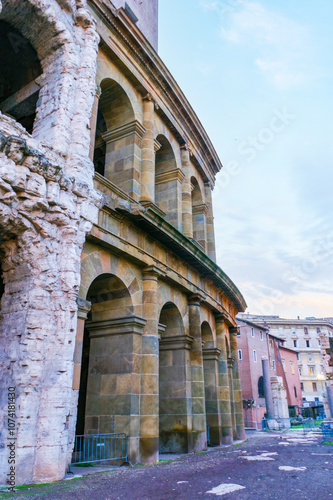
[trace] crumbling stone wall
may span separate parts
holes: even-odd
[[[5,484],[8,472],[7,425],[7,386],[16,387],[16,473],[19,483],[39,482],[61,479],[68,466],[75,429],[75,420],[72,416],[77,404],[77,392],[72,390],[74,348],[77,316],[77,299],[80,277],[80,257],[85,237],[98,216],[99,198],[93,187],[93,166],[89,156],[90,128],[89,123],[95,90],[95,83],[98,37],[83,0],[51,2],[44,0],[3,0],[0,4],[0,18],[15,27],[33,46],[37,52],[43,68],[43,74],[39,77],[40,89],[37,114],[32,137],[13,119],[0,114],[0,255],[4,286],[0,309],[0,386],[1,426],[0,449],[0,483]]]

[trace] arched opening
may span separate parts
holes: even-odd
[[[164,135],[158,135],[157,140],[161,147],[157,152],[155,158],[155,202],[158,206],[166,215],[166,220],[173,224],[175,226],[180,229],[179,225],[181,213],[181,204],[182,198],[181,183],[183,179],[183,175],[179,169],[177,168],[175,156],[171,144]]]
[[[134,111],[132,105],[128,96],[122,87],[116,82],[110,79],[104,79],[101,84],[101,93],[98,105],[96,127],[94,154],[93,160],[96,172],[102,175],[115,184],[121,189],[132,196],[136,197],[139,195],[140,181],[140,156],[141,139],[143,132],[143,128],[135,119]]]
[[[205,252],[206,250],[206,205],[203,204],[203,199],[200,187],[196,178],[192,176],[191,180],[192,190],[191,196],[192,204],[192,217],[193,235],[193,239],[198,243]]]
[[[133,307],[129,291],[121,280],[115,276],[108,274],[102,274],[93,281],[88,290],[87,299],[91,304],[91,310],[85,323],[84,334],[82,344],[82,353],[80,383],[76,434],[95,434],[117,432],[124,432],[129,433],[129,425],[128,418],[132,413],[132,406],[138,404],[139,393],[135,397],[132,385],[134,376],[139,377],[139,369],[134,367],[139,348],[134,339],[134,330],[138,320],[133,314]]]
[[[189,354],[182,317],[177,307],[172,303],[166,303],[162,309],[159,320],[161,336],[159,354],[159,451],[163,453],[172,453],[187,452],[188,448],[188,415],[190,415],[190,400],[187,396],[187,391],[186,380],[189,380]]]
[[[201,332],[203,347],[203,361],[204,375],[205,397],[206,420],[209,431],[209,442],[212,444],[220,444],[221,437],[220,434],[220,420],[218,404],[218,357],[221,350],[215,349],[213,335],[209,322],[204,321],[201,326]]]
[[[0,111],[12,117],[24,126],[29,133],[32,133],[34,123],[39,92],[39,86],[36,82],[37,77],[42,74],[42,69],[38,58],[37,53],[30,43],[14,28],[7,22],[0,20]]]
[[[297,393],[297,389],[295,385],[294,388],[294,394],[296,399],[298,397]]]
[[[258,380],[258,396],[259,398],[263,398],[265,397],[264,386],[264,380],[263,376],[260,376]]]

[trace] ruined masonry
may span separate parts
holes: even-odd
[[[0,332],[1,387],[0,484],[6,484],[8,471],[8,387],[15,387],[16,397],[16,485],[62,480],[71,462],[75,435],[127,433],[131,463],[156,462],[159,452],[180,453],[207,449],[207,434],[212,444],[228,443],[244,437],[243,407],[237,358],[237,333],[236,314],[247,307],[241,293],[215,262],[215,243],[211,195],[216,176],[222,165],[203,127],[157,53],[157,2],[94,0],[0,0]]]

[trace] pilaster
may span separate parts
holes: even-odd
[[[140,201],[154,203],[155,199],[155,159],[156,145],[154,139],[154,102],[151,95],[148,93],[143,99],[143,125],[145,128],[145,132],[142,139],[141,162],[141,192]]]
[[[201,328],[200,305],[204,298],[201,294],[195,294],[190,297],[188,301],[189,313],[189,328],[190,334],[193,339],[192,349],[190,353],[191,380],[192,394],[192,441],[193,451],[201,451],[207,448],[206,414],[205,405],[205,394],[204,379],[203,358],[202,345]]]
[[[229,327],[230,341],[230,345],[231,355],[234,360],[232,368],[233,381],[234,405],[235,422],[236,430],[236,435],[237,439],[245,439],[244,415],[242,397],[241,382],[238,363],[237,332],[238,334],[239,328],[237,327]]]
[[[193,238],[192,212],[191,191],[191,181],[190,158],[190,147],[186,144],[181,147],[181,152],[182,168],[184,175],[182,186],[182,230],[183,234],[189,238]]]
[[[205,186],[205,202],[208,208],[206,218],[206,224],[207,246],[207,253],[210,258],[215,262],[216,262],[215,240],[214,227],[213,207],[212,204],[212,188],[210,183],[206,181]]]

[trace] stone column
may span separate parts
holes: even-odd
[[[75,341],[74,360],[73,382],[72,386],[73,390],[79,390],[80,386],[81,363],[84,331],[85,322],[88,314],[91,308],[91,303],[83,299],[78,298],[77,300],[78,304],[77,323],[76,337]]]
[[[120,318],[109,319],[100,321],[87,322],[86,326],[90,335],[90,348],[85,420],[85,434],[119,432],[127,433],[128,438],[128,454],[131,462],[136,464],[139,460],[140,404],[140,378],[142,333],[147,320],[134,315]]]
[[[215,240],[214,227],[213,207],[212,204],[212,188],[210,183],[206,181],[205,186],[205,202],[208,208],[206,218],[206,223],[207,245],[207,253],[210,258],[215,262],[216,262]]]
[[[266,403],[267,419],[274,419],[274,408],[272,392],[270,376],[270,368],[269,361],[267,357],[262,357],[262,365],[263,371],[264,387],[265,399]]]
[[[195,205],[192,207],[193,221],[193,237],[196,242],[200,245],[205,253],[207,253],[207,244],[206,221],[206,217],[208,210],[207,204],[201,204],[199,205]]]
[[[235,415],[236,435],[237,439],[245,439],[245,434],[244,417],[242,395],[241,382],[238,364],[237,332],[239,331],[238,327],[229,327],[230,340],[230,344],[231,356],[234,360],[232,368],[233,382],[234,405],[235,411]]]
[[[95,142],[96,130],[98,111],[99,99],[101,94],[101,90],[100,86],[97,86],[93,104],[91,117],[90,122],[90,140],[89,157],[93,162],[94,156]]]
[[[189,331],[190,335],[193,339],[192,349],[190,353],[191,380],[192,394],[192,441],[193,451],[201,451],[207,448],[205,400],[204,377],[201,328],[200,304],[204,297],[198,294],[196,294],[189,298]]]
[[[142,140],[146,132],[144,128],[136,119],[124,125],[109,130],[102,135],[106,145],[105,177],[118,187],[127,193],[137,201],[140,199],[141,173],[141,154]]]
[[[175,226],[178,230],[182,231],[182,184],[184,177],[183,173],[178,167],[170,170],[155,174],[155,188],[156,186],[155,199],[156,203],[165,213],[166,220]]]
[[[189,146],[186,143],[181,149],[182,171],[183,169],[184,177],[182,187],[182,230],[183,234],[189,238],[193,238],[192,211],[192,206],[191,193],[192,189],[191,184],[190,154]]]
[[[143,270],[143,315],[147,321],[143,330],[142,345],[141,372],[140,425],[140,461],[143,463],[150,463],[158,461],[159,443],[159,338],[159,322],[158,289],[158,278],[165,273],[156,266],[149,266]]]
[[[221,350],[214,347],[205,349],[204,345],[203,352],[204,378],[205,388],[205,400],[206,420],[209,427],[210,441],[211,444],[218,445],[222,443],[221,424],[221,417],[219,405],[218,390],[218,386],[217,379],[218,381],[217,363]]]
[[[154,102],[151,95],[147,94],[143,99],[143,124],[145,131],[142,139],[141,162],[141,194],[140,201],[147,203],[155,203],[155,152],[154,129]]]
[[[190,374],[190,353],[193,337],[186,335],[178,334],[173,336],[165,336],[160,339],[159,376],[159,411],[160,451],[166,453],[182,453],[192,451],[191,443],[192,439],[191,391],[189,386]]]
[[[228,365],[226,344],[225,335],[225,330],[224,315],[219,315],[215,317],[216,330],[217,346],[221,351],[218,360],[218,376],[219,398],[219,408],[221,419],[222,443],[225,444],[231,444],[233,441],[233,435],[231,411],[230,391],[229,382]]]

